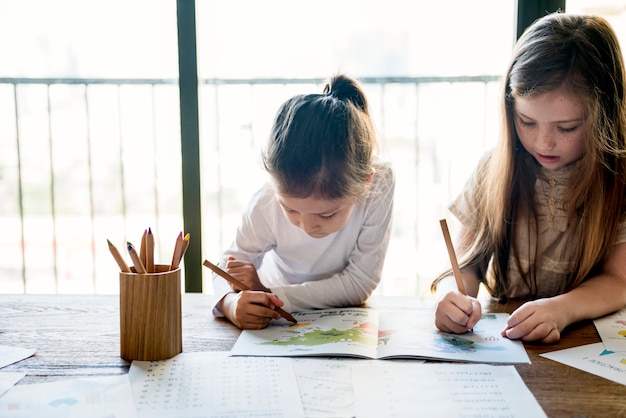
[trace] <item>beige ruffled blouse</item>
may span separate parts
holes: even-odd
[[[520,223],[517,236],[520,241],[527,244],[518,246],[521,268],[525,274],[530,270],[531,250],[537,247],[537,297],[550,297],[565,292],[565,278],[572,273],[575,246],[571,245],[573,230],[568,227],[566,208],[564,202],[569,177],[576,163],[557,170],[548,170],[539,166],[535,186],[535,203],[537,210],[538,236],[529,237],[527,221]],[[475,172],[461,193],[449,208],[465,227],[475,229],[476,221],[473,217],[474,209],[476,178]],[[510,283],[507,293],[511,298],[523,298],[529,296],[529,291],[511,254],[508,273]],[[623,216],[614,243],[626,242],[626,220]],[[493,281],[493,275],[488,274],[488,278]]]

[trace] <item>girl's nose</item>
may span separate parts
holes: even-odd
[[[552,150],[555,146],[554,138],[553,134],[549,129],[545,128],[541,128],[538,133],[538,137],[537,144],[539,149],[547,151]]]
[[[300,228],[309,234],[313,232],[317,229],[318,225],[317,221],[311,216],[304,215],[300,217]]]

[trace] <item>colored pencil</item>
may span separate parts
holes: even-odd
[[[152,233],[151,228],[149,228],[145,238],[146,245],[145,246],[145,251],[146,259],[145,263],[146,269],[148,273],[155,273],[154,250],[154,236]]]
[[[186,251],[189,245],[190,235],[188,232],[183,239],[181,244],[180,245],[180,249],[176,259],[170,269],[172,270],[178,267],[183,258]]]
[[[115,260],[120,268],[122,272],[131,272],[131,271],[121,255],[115,246],[107,239],[108,247]]]
[[[135,248],[132,243],[128,242],[127,243],[127,248],[131,258],[134,264],[135,272],[141,274],[146,274],[147,272],[135,249]]]
[[[141,239],[140,245],[139,256],[142,263],[145,267],[147,264],[147,253],[146,249],[147,237],[147,231],[145,228]]]
[[[184,244],[183,241],[184,241],[183,236],[181,231],[177,237],[175,244],[174,250],[171,263],[170,266],[170,270],[173,270],[177,268],[181,257],[182,252],[182,248]]]
[[[440,223],[450,260],[453,274],[455,278],[458,290],[462,293],[466,295],[465,287],[463,281],[462,274],[459,267],[455,251],[452,242],[446,220],[441,218]]]
[[[211,263],[207,260],[202,264],[207,267],[220,276],[232,284],[238,287],[242,290],[253,290],[243,283],[219,267]],[[276,312],[277,312],[283,317],[287,320],[293,323],[297,323],[297,320],[290,314],[281,308],[279,307],[275,307]]]

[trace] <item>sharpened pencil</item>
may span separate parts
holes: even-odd
[[[154,236],[152,233],[151,228],[148,228],[148,230],[145,241],[146,241],[146,257],[145,266],[148,273],[155,273],[154,250]]]
[[[182,246],[184,245],[183,240],[182,230],[177,237],[175,244],[174,250],[171,263],[170,266],[170,270],[173,270],[177,268],[181,257],[182,251]]]
[[[178,268],[189,245],[190,235],[188,232],[183,239],[179,243],[177,240],[177,252],[176,249],[173,259],[172,264],[170,267],[171,270]]]
[[[120,268],[122,272],[131,272],[130,268],[128,266],[119,252],[115,246],[107,239],[108,247],[115,260]]]
[[[127,243],[127,248],[131,258],[134,264],[135,272],[141,274],[146,274],[147,272],[136,251],[135,248],[132,243],[128,242]]]
[[[440,221],[441,227],[452,267],[452,271],[455,278],[458,290],[465,295],[466,295],[465,287],[463,281],[462,275],[457,259],[450,235],[446,220],[442,218]]]
[[[147,251],[146,247],[147,239],[147,230],[145,229],[142,235],[139,252],[139,257],[144,267],[147,266]]]
[[[238,287],[242,290],[253,290],[243,283],[219,267],[213,264],[206,259],[203,264],[205,266],[232,284]],[[281,308],[279,307],[275,307],[276,312],[277,312],[288,321],[293,323],[297,323],[297,320],[290,314]]]

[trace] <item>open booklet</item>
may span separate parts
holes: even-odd
[[[423,359],[491,363],[531,363],[521,342],[502,337],[501,332],[505,327],[508,314],[485,314],[473,330],[464,334],[451,334],[438,331],[434,326],[433,312],[425,310],[408,310],[380,311],[364,308],[343,308],[293,313],[299,323],[291,324],[283,320],[272,322],[266,329],[242,331],[230,354],[234,356],[308,356],[353,357],[376,359]]]

